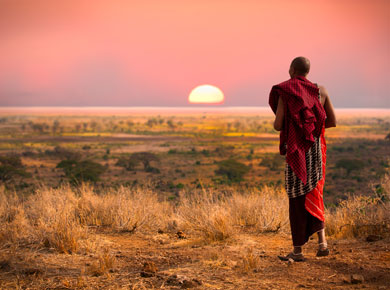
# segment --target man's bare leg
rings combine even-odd
[[[319,249],[322,250],[326,249],[327,247],[327,242],[325,236],[325,230],[323,229],[318,232],[317,233],[318,237]]]
[[[293,253],[296,254],[301,254],[302,252],[302,247],[300,246],[294,246]]]
[[[317,256],[320,257],[324,256],[328,256],[330,252],[327,246],[327,244],[325,236],[325,230],[323,229],[317,233],[318,237],[319,248],[317,252]]]

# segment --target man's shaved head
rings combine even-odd
[[[297,57],[291,62],[290,69],[290,70],[293,69],[293,71],[294,75],[299,76],[305,76],[309,73],[310,69],[310,62],[307,58],[300,56],[301,57]]]

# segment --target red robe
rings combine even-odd
[[[315,137],[321,136],[321,146],[323,162],[323,177],[318,183],[315,189],[306,194],[305,208],[314,216],[323,221],[324,217],[323,191],[325,171],[326,151],[326,147],[324,135],[324,127],[326,115],[325,111],[319,100],[319,89],[317,85],[311,82],[302,76],[298,76],[272,87],[269,98],[269,103],[275,114],[276,112],[279,97],[281,97],[284,103],[284,125],[283,129],[280,133],[280,155],[286,155],[286,161],[304,185],[307,181],[307,176],[305,154],[315,142]]]

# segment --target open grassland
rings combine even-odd
[[[326,212],[326,228],[332,255],[327,258],[315,258],[315,239],[309,242],[305,253],[308,258],[306,263],[285,263],[278,261],[276,255],[286,252],[290,247],[288,217],[288,203],[283,190],[279,187],[265,187],[260,190],[242,188],[222,187],[218,190],[201,188],[193,191],[182,190],[177,200],[162,199],[151,187],[127,188],[123,187],[101,194],[88,184],[77,187],[65,186],[55,189],[42,187],[29,196],[13,194],[3,188],[0,194],[0,289],[251,289],[290,289],[305,288],[330,289],[353,288],[386,289],[390,284],[389,274],[390,260],[389,250],[390,210],[390,178],[385,174],[380,183],[383,190],[379,197],[375,191],[370,199],[365,196],[351,196],[337,207]],[[351,275],[361,275],[364,280],[352,285]]]
[[[390,184],[389,180],[390,144],[390,114],[388,110],[370,111],[339,111],[338,127],[326,131],[327,145],[327,166],[325,187],[326,229],[332,256],[320,259],[315,257],[316,240],[310,240],[305,253],[308,263],[281,263],[276,256],[287,253],[291,246],[288,218],[288,200],[284,191],[284,158],[278,154],[279,136],[272,126],[273,116],[269,111],[252,109],[200,110],[165,110],[77,109],[8,109],[1,108],[0,137],[0,289],[296,289],[300,288],[315,289],[387,289],[390,284]]]
[[[284,185],[284,158],[278,154],[279,135],[272,127],[273,117],[269,110],[261,109],[189,110],[159,109],[128,109],[66,109],[2,109],[3,116],[0,120],[0,156],[16,155],[20,157],[23,168],[28,174],[22,175],[15,174],[3,182],[7,188],[13,188],[20,192],[31,193],[41,186],[55,187],[73,180],[57,165],[63,160],[91,161],[104,167],[93,181],[96,188],[116,188],[120,186],[133,186],[151,183],[159,194],[173,199],[178,198],[179,189],[201,187],[218,189],[222,185],[229,185],[239,183],[244,186],[261,188],[265,186]],[[328,206],[336,205],[350,194],[367,194],[374,185],[380,192],[379,181],[389,166],[390,146],[390,112],[385,110],[342,110],[338,115],[338,126],[326,131],[328,149],[327,170],[325,188],[325,201]],[[220,170],[221,162],[232,159],[248,167],[241,178],[232,178]],[[138,162],[130,161],[132,154],[147,152],[154,156],[138,156]],[[141,162],[140,158],[149,158],[150,162],[146,164]]]

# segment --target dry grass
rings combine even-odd
[[[177,216],[180,226],[188,230],[198,233],[207,241],[215,241],[224,240],[233,236],[243,228],[256,230],[260,232],[274,232],[287,229],[288,219],[288,201],[285,197],[284,191],[280,188],[265,187],[261,190],[254,188],[245,193],[241,193],[232,190],[221,192],[213,190],[208,190],[196,191],[182,194],[180,198],[180,203],[177,209]]]
[[[338,208],[332,211],[328,211],[326,219],[327,223],[326,230],[328,235],[332,235],[338,238],[360,237],[370,235],[384,235],[390,232],[390,175],[385,175],[381,182],[382,193],[378,196],[374,197],[360,196],[349,196],[348,199],[341,202]]]
[[[100,276],[105,274],[108,275],[110,271],[114,268],[115,262],[116,260],[114,255],[110,253],[108,249],[106,249],[108,248],[104,249],[98,254],[97,259],[94,263],[92,263],[88,270],[89,273],[93,276]]]
[[[91,240],[94,235],[90,235],[90,226],[103,226],[113,231],[132,231],[145,229],[156,230],[160,226],[167,223],[164,219],[170,216],[168,203],[158,201],[156,194],[150,191],[137,189],[132,191],[120,187],[116,192],[105,195],[97,195],[90,186],[83,186],[78,189],[67,186],[58,189],[42,188],[24,200],[16,195],[8,195],[3,188],[0,193],[0,221],[4,226],[0,228],[0,243],[5,247],[17,244],[24,246],[28,245],[49,248],[61,253],[87,252],[92,250],[96,246]]]
[[[110,228],[115,231],[122,232],[133,232],[142,228],[151,230],[164,227],[171,215],[171,209],[168,203],[163,201],[159,201],[156,193],[147,188],[137,188],[131,190],[125,187],[121,187],[115,191],[111,191],[104,195],[97,195],[93,192],[93,188],[86,186],[82,186],[79,191],[80,197],[77,203],[76,212],[79,217],[81,224],[92,226],[102,226]]]
[[[100,227],[113,232],[156,231],[160,229],[167,231],[179,229],[187,233],[200,238],[205,242],[222,241],[235,236],[243,230],[251,229],[257,232],[267,232],[288,231],[288,201],[283,190],[279,188],[266,187],[261,190],[252,189],[242,193],[232,189],[219,191],[204,189],[181,193],[180,202],[175,205],[159,200],[156,193],[147,188],[128,189],[123,187],[103,195],[96,194],[91,186],[84,185],[77,189],[67,186],[58,189],[42,188],[35,193],[25,198],[6,192],[4,188],[0,189],[0,244],[4,247],[26,247],[47,248],[61,253],[92,252],[101,247],[94,241],[91,228]],[[374,197],[350,196],[348,200],[342,202],[339,207],[326,213],[327,233],[337,238],[358,237],[370,234],[382,235],[389,232],[390,218],[390,178],[387,174],[382,181],[380,196]]]
[[[205,241],[213,241],[224,240],[234,235],[236,231],[233,225],[231,214],[229,210],[226,206],[226,196],[218,192],[211,190],[201,190],[203,191],[198,191],[183,193],[180,197],[180,203],[177,209],[176,213],[178,220],[179,226],[186,230],[191,231],[203,237]]]

